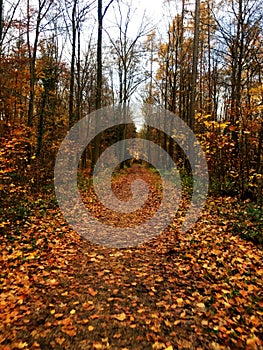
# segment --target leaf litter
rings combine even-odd
[[[161,349],[171,350],[180,349],[214,350],[229,349],[263,350],[263,280],[262,247],[231,233],[231,222],[219,211],[231,213],[233,198],[228,197],[208,198],[205,212],[190,232],[183,234],[178,230],[183,219],[180,214],[165,231],[150,241],[137,247],[124,249],[106,248],[84,240],[69,228],[58,208],[50,207],[42,217],[37,212],[24,223],[13,240],[9,238],[15,226],[10,226],[1,238],[0,348],[4,350],[17,349]],[[142,222],[155,211],[161,198],[160,187],[156,186],[158,175],[144,170],[141,174],[150,182],[150,199],[143,210],[133,218],[134,223]],[[107,217],[106,209],[101,207],[91,191],[85,194],[91,210],[95,214],[121,222],[115,217]],[[121,176],[114,180],[117,191],[121,188],[120,183],[127,176]],[[89,201],[90,196],[95,200]]]

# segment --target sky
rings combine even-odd
[[[128,27],[128,36],[131,40],[135,39],[141,24],[144,15],[144,20],[143,25],[147,27],[147,32],[152,32],[156,27],[161,29],[164,23],[165,22],[160,20],[164,17],[162,16],[163,8],[163,0],[137,1],[139,0],[125,0],[129,3],[132,3],[131,12],[131,20]],[[119,23],[119,10],[117,5],[114,1],[108,10],[105,16],[103,24],[105,31],[103,34],[104,45],[108,43],[109,46],[110,42],[107,36],[106,31],[112,39],[117,39],[119,36],[119,32],[116,25],[116,17]],[[123,20],[125,23],[128,7],[121,4],[121,8]],[[145,42],[147,36],[143,36],[140,41]],[[109,57],[106,49],[105,51],[107,57],[105,62],[108,62]],[[108,1],[104,0],[104,4],[108,4]],[[119,77],[115,77],[117,82]]]
[[[136,9],[135,10],[131,22],[129,26],[131,30],[137,31],[144,13],[145,13],[145,21],[149,21],[150,27],[154,27],[156,25],[159,30],[163,33],[164,25],[168,23],[166,18],[164,21],[165,15],[164,17],[165,7],[167,11],[167,5],[164,5],[164,0],[149,0],[145,1],[133,0],[129,0],[127,2],[132,3],[132,8]],[[109,9],[105,17],[105,25],[109,25],[115,21],[114,8],[117,6],[113,3]],[[124,10],[124,6],[122,4],[121,8]],[[125,14],[124,17],[125,19]]]

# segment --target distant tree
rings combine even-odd
[[[19,7],[21,0],[17,0],[17,1],[7,5],[10,6],[9,13],[9,17],[5,16],[4,9],[4,4],[3,0],[0,0],[0,54],[2,51],[3,45],[8,33],[10,29],[13,25],[13,21],[18,8],[20,8]]]
[[[138,24],[138,28],[136,32],[130,30],[130,26],[134,17],[136,11],[133,7],[132,0],[127,4],[123,5],[120,0],[116,0],[116,7],[114,7],[117,33],[117,37],[112,35],[107,31],[112,47],[112,52],[115,58],[119,82],[119,95],[118,99],[119,103],[128,103],[132,95],[141,83],[146,79],[143,71],[141,68],[141,64],[144,53],[141,41],[142,38],[147,36],[152,30],[149,23],[146,18],[145,13],[143,14],[139,23]]]
[[[200,0],[196,0],[195,3],[194,25],[193,49],[193,57],[192,62],[191,77],[190,94],[189,113],[188,124],[192,129],[194,125],[194,121],[196,102],[196,87],[198,72],[199,47],[200,35]]]
[[[2,43],[3,29],[3,0],[0,0],[0,48],[2,47]]]
[[[119,83],[118,90],[118,101],[122,109],[124,126],[119,130],[120,132],[119,139],[125,139],[127,134],[127,128],[126,124],[129,102],[131,97],[141,83],[147,79],[142,68],[142,59],[144,55],[141,39],[151,32],[152,29],[147,21],[144,13],[141,18],[136,32],[131,32],[130,25],[134,17],[135,12],[132,1],[126,4],[122,3],[120,0],[116,0],[116,6],[114,9],[117,33],[117,37],[113,36],[107,31],[112,47],[112,52],[115,59]],[[123,147],[121,157],[123,160],[126,151]]]
[[[70,31],[68,27],[68,32],[70,39],[71,47],[70,70],[69,93],[69,113],[69,128],[75,124],[78,120],[80,116],[80,111],[78,107],[82,101],[79,101],[80,91],[80,66],[81,52],[80,54],[81,46],[81,27],[86,17],[89,12],[93,7],[95,0],[91,0],[87,3],[84,3],[79,0],[74,0],[70,3],[66,0],[65,3],[65,22],[70,21]],[[77,86],[77,93],[76,90],[76,84]]]
[[[110,0],[107,4],[103,10],[103,4],[102,0],[98,0],[97,17],[98,22],[97,33],[97,63],[96,86],[96,110],[101,109],[102,105],[103,83],[103,77],[102,56],[102,49],[103,21],[104,17],[114,0]],[[92,167],[95,165],[100,153],[101,134],[96,132],[96,136],[94,141],[94,145],[92,155]],[[97,120],[96,128],[98,129],[99,125],[99,120]]]
[[[35,102],[35,95],[36,73],[36,64],[39,39],[41,32],[45,27],[48,21],[43,23],[46,19],[47,14],[51,12],[50,10],[54,3],[53,1],[49,0],[38,0],[36,9],[32,8],[30,4],[30,0],[27,0],[27,5],[26,9],[27,13],[27,41],[29,61],[30,81],[29,101],[28,106],[28,127],[33,125],[34,112]],[[31,25],[32,18],[36,11],[36,18],[34,28],[33,41],[33,45],[31,45],[32,30]]]

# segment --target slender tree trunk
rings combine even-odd
[[[179,75],[180,73],[179,90],[179,117],[185,120],[184,111],[185,105],[184,101],[185,97],[184,90],[184,74],[183,55],[183,51],[184,31],[184,26],[185,6],[185,0],[183,0],[182,3],[182,8],[180,25],[178,26],[179,34],[179,51],[178,53],[180,66],[180,70]]]
[[[98,0],[98,6],[97,13],[98,23],[97,46],[97,63],[96,86],[96,98],[95,102],[96,110],[101,109],[102,105],[102,92],[103,84],[102,63],[102,37],[103,23],[103,19],[110,5],[112,4],[113,0],[110,0],[103,12],[102,4],[102,0]],[[93,144],[92,151],[92,168],[94,167],[98,158],[99,158],[101,141],[101,134],[97,132],[97,129],[99,132],[100,122],[100,116],[96,119],[96,136]]]
[[[81,119],[81,113],[82,99],[82,95],[81,76],[81,56],[80,58],[81,53],[81,49],[80,30],[80,25],[78,25],[77,32],[77,94],[76,113],[76,117],[77,121]]]
[[[30,41],[30,7],[29,0],[27,0],[27,41],[28,51],[29,61],[30,81],[29,101],[28,110],[28,118],[27,125],[32,127],[34,108],[34,98],[35,78],[35,65],[34,52],[34,48],[32,53]],[[37,36],[37,32],[36,30],[35,42],[36,42]],[[35,44],[34,47],[35,49]]]
[[[215,107],[213,110],[212,105],[212,85],[211,72],[212,74],[211,67],[211,35],[210,16],[210,6],[208,1],[208,18],[207,31],[207,35],[208,55],[208,98],[207,113],[211,115],[211,117],[213,113],[213,120],[216,120],[216,114]]]
[[[189,116],[188,123],[190,128],[193,128],[194,122],[195,109],[196,91],[197,72],[198,64],[199,46],[200,18],[200,0],[196,0],[195,5],[195,9],[194,30],[194,35],[193,50],[192,71],[191,85],[190,96]]]
[[[0,55],[2,51],[2,45],[3,29],[3,0],[0,0]]]
[[[40,32],[39,31],[40,22],[38,20],[37,24],[34,43],[33,47],[33,51],[31,55],[31,51],[29,39],[29,35],[28,38],[28,44],[30,55],[29,53],[30,63],[30,94],[29,98],[28,119],[28,126],[32,126],[33,124],[34,113],[35,99],[35,93],[36,73],[36,58],[38,42]]]
[[[42,104],[40,113],[39,117],[38,128],[37,143],[37,147],[36,156],[39,157],[41,153],[43,143],[44,127],[44,117],[48,93],[47,89],[45,87],[42,98]]]
[[[72,49],[71,56],[70,77],[70,81],[69,102],[69,128],[70,128],[74,125],[75,121],[74,104],[74,95],[75,75],[75,69],[76,49],[76,41],[77,37],[76,24],[76,16],[77,4],[77,0],[74,0],[71,17],[72,25]]]
[[[36,23],[34,43],[33,42],[33,47],[31,50],[30,37],[30,2],[31,1],[27,0],[27,40],[28,52],[30,64],[30,91],[29,95],[28,118],[28,123],[27,121],[28,126],[32,126],[33,124],[34,113],[35,101],[35,94],[36,72],[36,62],[38,45],[40,33],[40,28],[41,22],[49,10],[52,3],[50,3],[44,11],[44,8],[47,2],[46,0],[41,1],[39,0],[38,5],[38,11]]]
[[[97,77],[96,98],[96,108],[97,110],[101,108],[102,90],[102,33],[103,23],[102,4],[102,0],[98,0],[98,29],[97,50]]]
[[[96,110],[97,110],[101,109],[102,103],[101,105],[102,93],[102,33],[103,23],[102,4],[102,0],[98,0],[98,14],[97,12],[98,20],[98,26],[97,49],[97,64],[96,87],[96,101],[95,99]],[[94,145],[92,155],[92,167],[94,167],[98,158],[99,158],[100,151],[101,137],[101,132],[97,133],[97,132],[100,128],[100,117],[98,117],[96,121],[96,132],[95,131],[96,136],[94,141]]]

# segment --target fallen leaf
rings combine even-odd
[[[115,339],[119,339],[121,336],[121,334],[119,333],[117,333],[113,335],[114,340]]]
[[[126,318],[127,317],[125,313],[123,312],[124,313],[117,314],[113,316],[113,317],[119,321],[124,321]]]
[[[57,344],[61,345],[65,342],[65,338],[63,338],[57,337],[55,340]]]
[[[196,304],[196,307],[201,311],[206,311],[206,308],[204,303],[200,302]]]
[[[72,322],[71,318],[69,317],[67,318],[66,318],[62,320],[61,319],[61,324],[65,326],[68,325],[70,325]]]
[[[247,339],[246,343],[247,345],[246,350],[258,350],[258,345],[262,345],[259,343],[263,343],[259,340],[259,338],[255,336],[252,338]]]
[[[28,347],[28,343],[26,342],[19,342],[17,345],[18,349],[24,349]]]
[[[181,298],[177,298],[176,301],[179,307],[182,307],[184,304],[184,300]]]
[[[88,293],[92,296],[96,296],[97,294],[97,290],[96,292],[93,288],[89,287],[91,288],[88,288]]]
[[[156,341],[158,342],[156,342],[152,345],[152,349],[157,350],[161,350],[166,348],[166,345],[163,343]]]
[[[74,326],[63,326],[61,330],[62,330],[62,332],[72,337],[73,337],[77,334],[76,329]]]

